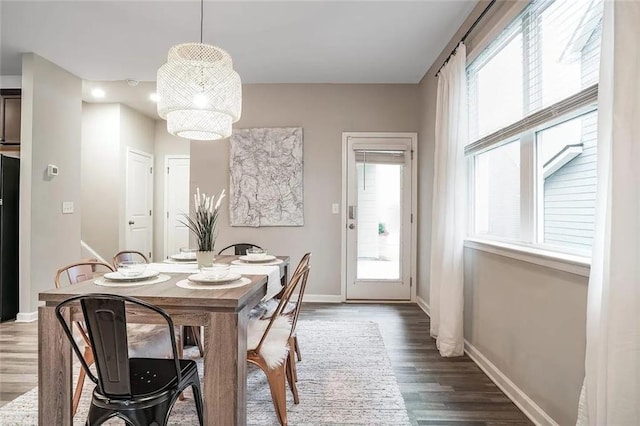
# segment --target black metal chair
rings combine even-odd
[[[97,385],[94,390],[86,425],[90,426],[99,425],[111,418],[117,417],[134,426],[153,425],[166,425],[172,407],[179,395],[188,387],[192,387],[200,426],[203,426],[203,405],[196,361],[178,359],[176,342],[173,322],[167,313],[155,306],[134,298],[105,294],[88,294],[70,298],[60,303],[56,308],[56,315],[88,377]],[[129,358],[128,349],[125,302],[153,311],[163,317],[167,324],[172,347],[173,359],[139,358]],[[94,354],[97,378],[92,373],[73,337],[71,329],[61,314],[62,309],[76,302],[80,303]]]
[[[237,243],[228,246],[222,249],[218,252],[218,255],[222,255],[223,252],[231,248],[234,248],[234,254],[237,255],[245,255],[247,249],[254,247],[261,249],[261,247],[257,245],[250,243]]]

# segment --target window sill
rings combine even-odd
[[[590,272],[590,258],[581,256],[567,254],[536,248],[501,242],[475,238],[466,238],[464,245],[467,248],[482,251],[550,268],[570,273],[581,276],[588,277]]]

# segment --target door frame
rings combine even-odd
[[[130,170],[129,169],[128,158],[131,153],[147,157],[149,157],[151,162],[151,171],[149,175],[151,183],[150,192],[150,203],[151,207],[150,224],[151,231],[149,245],[153,257],[154,223],[154,168],[155,164],[154,155],[150,153],[128,146],[126,147],[125,162],[125,184],[124,213],[124,220],[122,221],[123,241],[120,245],[120,250],[129,249],[127,246],[128,230],[128,216],[129,184],[128,186]]]
[[[168,219],[168,184],[167,173],[165,173],[168,169],[169,165],[169,160],[174,159],[185,159],[190,160],[190,155],[184,154],[169,154],[165,155],[163,172],[164,174],[163,185],[164,186],[163,191],[163,230],[164,240],[163,249],[164,253],[163,253],[165,260],[171,254],[168,251],[168,228],[169,224]]]
[[[412,220],[410,224],[411,228],[411,240],[410,245],[411,251],[410,266],[410,279],[411,295],[410,302],[416,303],[417,287],[417,222],[418,196],[417,187],[418,179],[417,175],[418,171],[417,163],[418,155],[417,132],[342,132],[342,172],[341,221],[341,301],[348,303],[346,296],[347,282],[347,202],[348,185],[347,183],[348,171],[348,141],[349,137],[356,137],[374,139],[378,138],[382,139],[395,138],[407,138],[411,140],[411,212]],[[407,303],[407,301],[395,301],[373,300],[369,303]],[[356,303],[367,303],[367,301],[359,301]]]

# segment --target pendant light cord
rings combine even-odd
[[[203,39],[203,8],[204,0],[201,0],[201,8],[200,13],[201,11],[200,28],[200,42],[202,45]]]

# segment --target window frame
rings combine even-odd
[[[538,6],[530,10],[526,8],[505,25],[505,29],[492,41],[493,45],[488,53],[480,53],[467,68],[469,79],[469,97],[471,105],[478,105],[477,81],[472,80],[484,66],[496,56],[516,35],[521,34],[523,39],[522,57],[523,63],[523,118],[478,139],[464,148],[467,156],[468,182],[468,202],[471,213],[468,220],[468,246],[478,249],[485,245],[493,246],[488,251],[497,250],[511,258],[514,251],[522,252],[514,258],[520,258],[525,253],[547,259],[552,257],[562,262],[568,261],[571,265],[571,271],[577,267],[581,271],[590,264],[590,252],[544,243],[544,182],[537,173],[537,134],[563,123],[598,110],[598,82],[545,108],[539,108],[541,99],[533,99],[529,96],[530,86],[542,78],[540,68],[531,76],[530,68],[535,61],[541,61],[542,50],[533,58],[528,49],[532,46],[540,46],[541,31],[539,27],[535,28],[529,27],[533,19],[539,23],[543,12],[558,0],[542,0]],[[479,234],[476,229],[476,164],[478,155],[516,140],[520,142],[520,239],[514,240],[489,234]],[[474,121],[470,123],[470,134],[478,133],[478,114],[469,114]]]
[[[468,238],[478,242],[495,243],[520,246],[524,249],[532,249],[586,258],[590,256],[583,252],[541,242],[543,238],[541,233],[544,228],[542,211],[544,204],[541,199],[544,194],[536,171],[537,165],[537,134],[561,124],[586,115],[598,110],[597,103],[590,103],[576,107],[553,118],[526,129],[520,133],[508,137],[501,141],[473,152],[467,157],[469,186],[468,197],[469,208],[471,212],[468,223]],[[520,221],[521,231],[519,240],[510,239],[488,234],[477,234],[475,225],[476,221],[475,185],[476,163],[478,155],[507,144],[520,141]]]

